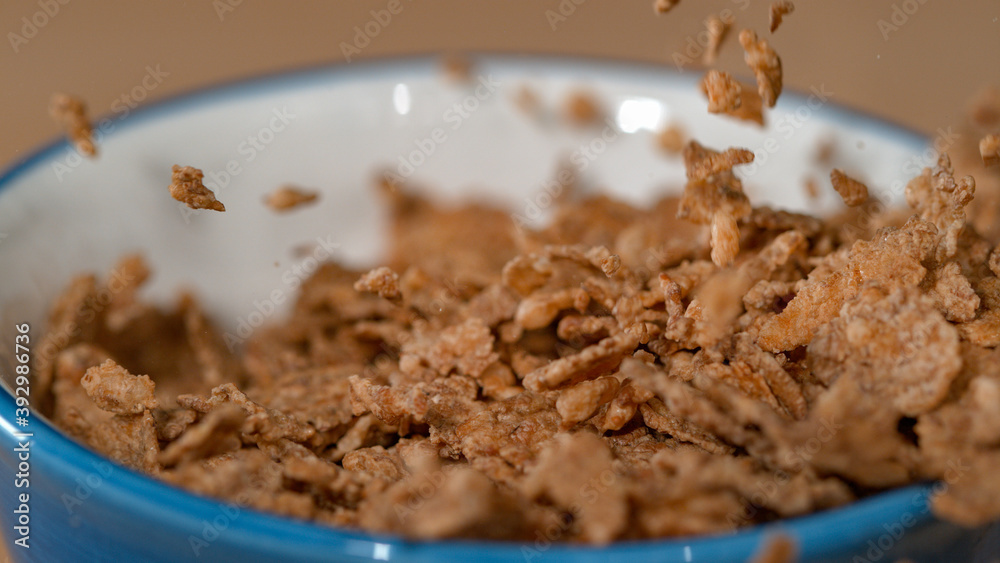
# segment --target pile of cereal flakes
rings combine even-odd
[[[393,216],[387,265],[365,273],[326,263],[305,283],[288,319],[257,330],[238,353],[232,353],[193,295],[182,295],[172,310],[157,309],[137,296],[150,271],[139,256],[125,257],[104,282],[91,275],[75,278],[51,310],[47,353],[36,367],[47,413],[66,433],[120,463],[194,492],[291,517],[418,538],[492,538],[604,543],[619,540],[717,532],[836,507],[892,487],[936,478],[947,484],[932,500],[937,515],[971,526],[1000,517],[1000,335],[1000,225],[995,219],[1000,173],[980,167],[980,199],[972,177],[957,177],[947,154],[908,184],[906,212],[889,212],[857,181],[836,173],[833,183],[852,207],[829,221],[751,205],[732,169],[754,158],[746,149],[713,150],[689,141],[683,150],[689,176],[683,194],[641,210],[603,196],[568,195],[559,201],[551,224],[540,230],[516,229],[508,212],[474,204],[453,208],[438,207],[403,187],[384,185],[380,191]],[[971,126],[1000,128],[1000,103],[989,97]],[[975,146],[951,151],[963,171],[976,164]],[[95,299],[109,295],[111,303],[94,308]]]

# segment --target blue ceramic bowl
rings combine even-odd
[[[605,547],[460,541],[416,542],[299,522],[199,497],[111,463],[73,442],[33,411],[26,427],[16,426],[13,371],[14,325],[29,322],[32,354],[38,353],[47,305],[74,272],[106,269],[119,254],[143,250],[158,273],[149,297],[166,300],[181,283],[201,293],[222,325],[230,329],[247,319],[256,299],[276,287],[283,269],[263,266],[289,262],[288,247],[299,241],[326,240],[339,259],[359,264],[379,250],[381,215],[366,186],[379,166],[395,170],[419,183],[436,186],[444,198],[472,193],[502,201],[529,216],[558,157],[587,148],[585,179],[633,201],[647,201],[683,180],[683,167],[652,149],[652,132],[675,121],[710,145],[751,147],[758,151],[758,166],[746,173],[752,199],[794,208],[808,207],[798,188],[816,140],[833,139],[846,163],[869,172],[869,185],[880,186],[883,199],[900,200],[902,182],[934,157],[925,152],[926,140],[909,131],[835,105],[819,86],[806,93],[785,93],[765,130],[752,129],[706,114],[694,86],[697,77],[636,64],[560,58],[482,56],[470,83],[455,85],[441,81],[435,59],[420,58],[307,70],[223,86],[136,110],[120,107],[100,121],[102,156],[97,162],[81,161],[62,140],[17,163],[0,178],[0,352],[4,382],[0,397],[0,519],[6,539],[26,544],[9,546],[14,561],[385,561],[722,562],[747,560],[771,534],[781,532],[797,540],[803,561],[971,561],[997,551],[982,529],[964,529],[934,518],[926,504],[933,485],[913,486],[877,495],[842,508],[717,536],[620,543]],[[604,101],[615,142],[597,148],[598,133],[572,132],[520,114],[510,97],[525,83],[542,93],[543,103],[553,104],[567,91],[583,83]],[[165,192],[164,171],[177,162],[200,166],[230,212],[212,221],[181,211]],[[261,195],[284,180],[323,188],[322,204],[288,219],[273,216],[259,205]],[[814,211],[836,204],[827,198]]]

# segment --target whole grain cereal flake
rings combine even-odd
[[[217,200],[213,192],[205,186],[202,182],[204,176],[202,171],[194,167],[174,165],[172,169],[172,180],[169,188],[171,196],[175,199],[185,204],[192,209],[207,209],[224,212],[226,207]]]
[[[890,289],[917,286],[928,273],[922,262],[933,256],[940,239],[938,232],[933,224],[916,218],[912,218],[899,229],[890,227],[879,230],[871,241],[859,241],[850,248],[849,259],[846,264],[838,263],[838,268],[832,271],[825,268],[814,277],[805,281],[798,290],[795,296],[780,313],[765,320],[757,331],[758,343],[763,349],[773,352],[790,350],[810,343],[820,327],[839,316],[841,307],[856,296],[865,285]]]
[[[710,70],[703,78],[700,85],[702,92],[708,97],[708,112],[713,113],[733,113],[742,106],[742,89],[739,83],[728,73],[716,70]]]
[[[759,93],[765,104],[769,107],[774,107],[783,87],[781,59],[771,47],[767,39],[759,39],[754,31],[745,28],[739,35],[739,40],[745,51],[745,62],[753,72],[756,78]]]
[[[794,541],[788,536],[781,534],[776,534],[769,537],[766,537],[759,550],[748,563],[794,563],[797,559],[797,547]]]
[[[668,12],[678,4],[679,4],[680,0],[654,0],[653,7],[655,12],[659,14]]]
[[[722,19],[718,16],[713,14],[706,19],[705,23],[708,34],[708,40],[702,60],[704,64],[708,65],[714,63],[716,59],[722,43],[726,37],[730,28],[730,24]]]
[[[695,156],[686,161],[686,173],[689,180],[706,180],[720,173],[728,173],[736,166],[753,162],[755,155],[751,150],[743,148],[733,147],[721,152],[706,150],[699,157]]]
[[[663,151],[669,154],[680,154],[682,151],[687,141],[687,135],[683,128],[677,124],[671,124],[660,132],[657,136],[657,144]]]
[[[783,17],[793,12],[795,7],[793,3],[787,0],[782,0],[780,1],[772,2],[770,9],[770,22],[769,29],[772,34],[776,31],[783,21]]]
[[[710,231],[711,256],[713,263],[721,267],[731,265],[739,251],[740,234],[736,219],[730,214],[718,210],[713,216]]]
[[[574,91],[569,93],[565,100],[565,116],[567,121],[572,124],[578,126],[582,126],[591,125],[599,122],[603,119],[604,115],[599,103],[592,93],[582,91]]]
[[[154,395],[154,384],[147,375],[135,376],[113,361],[109,359],[99,366],[88,369],[80,381],[87,393],[99,407],[106,411],[118,414],[139,414],[157,406],[157,401]]]
[[[818,200],[821,195],[819,184],[815,178],[810,177],[803,179],[802,187],[808,199],[813,200]]]
[[[98,153],[94,142],[92,126],[86,115],[86,105],[81,99],[67,94],[57,93],[52,96],[49,108],[50,115],[63,126],[70,140],[74,145],[78,152],[89,157],[95,157]]]
[[[991,166],[1000,165],[1000,135],[994,134],[983,137],[980,141],[979,146],[979,150],[985,166]]]
[[[542,104],[536,91],[526,84],[521,84],[512,97],[512,101],[516,108],[529,117],[538,118],[542,112]]]
[[[709,100],[708,109],[710,113],[725,114],[746,121],[750,121],[760,125],[764,124],[762,109],[762,100],[759,93],[754,89],[733,78],[730,74],[722,71],[710,70],[703,78],[699,86],[700,90]]]
[[[452,82],[459,83],[469,82],[471,80],[474,64],[472,60],[466,55],[459,53],[450,53],[441,58],[441,67],[445,78]]]
[[[400,299],[401,295],[399,284],[399,278],[398,274],[388,267],[383,266],[372,270],[362,276],[354,285],[355,291],[373,293],[384,299],[392,301]]]
[[[888,293],[869,286],[841,309],[839,317],[819,329],[815,338],[807,347],[815,376],[827,384],[843,376],[854,379],[870,393],[883,398],[905,414],[914,416],[932,409],[944,399],[951,383],[959,373],[962,364],[958,331],[936,309],[932,300],[911,287]]]
[[[863,204],[868,200],[868,189],[866,185],[852,178],[839,169],[833,169],[830,175],[830,179],[834,188],[841,196],[845,204],[852,208]]]
[[[751,86],[740,81],[741,95],[741,102],[740,107],[735,111],[728,114],[734,117],[746,121],[752,122],[762,126],[764,125],[763,108],[763,99],[758,91]]]
[[[306,190],[290,185],[284,185],[267,195],[265,202],[267,206],[276,211],[281,212],[289,211],[315,202],[319,196],[319,192],[312,190]]]
[[[188,427],[165,448],[159,453],[159,463],[166,467],[172,467],[188,461],[195,461],[237,450],[241,447],[239,433],[246,416],[241,408],[233,404],[223,404],[209,412],[202,420]]]

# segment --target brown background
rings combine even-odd
[[[146,2],[98,0],[3,0],[0,4],[0,105],[3,117],[0,138],[0,165],[8,166],[60,132],[46,114],[47,99],[53,91],[68,91],[85,97],[94,115],[109,113],[114,102],[140,84],[150,65],[170,74],[149,96],[148,101],[218,82],[278,70],[327,63],[344,63],[341,42],[349,42],[372,17],[371,10],[384,10],[391,0],[289,1],[220,0]],[[967,99],[983,86],[1000,82],[1000,0],[801,0],[772,40],[783,61],[787,86],[801,90],[822,84],[834,91],[836,100],[927,132],[960,122]],[[399,0],[402,9],[355,59],[417,53],[464,50],[563,53],[659,62],[672,69],[674,53],[682,52],[689,38],[696,39],[706,15],[728,8],[736,15],[737,27],[752,27],[765,34],[769,0],[685,0],[667,16],[654,16],[649,0]],[[717,66],[747,76],[738,44],[730,36]],[[545,12],[561,9],[569,15],[553,29]],[[34,34],[22,18],[42,23]],[[50,17],[41,11],[46,4],[59,12]]]
[[[45,112],[52,91],[68,91],[85,97],[95,115],[109,112],[114,101],[140,84],[149,64],[170,74],[148,97],[152,100],[217,82],[281,69],[345,61],[340,47],[371,19],[370,11],[384,9],[391,0],[289,1],[220,0],[146,2],[97,0],[4,0],[0,5],[0,67],[3,126],[0,138],[0,163],[7,164],[59,133]],[[956,123],[967,99],[985,83],[1000,84],[1000,0],[801,0],[772,41],[783,60],[787,85],[801,89],[822,83],[835,92],[835,99],[925,131]],[[648,0],[400,0],[402,9],[357,58],[446,50],[481,50],[584,54],[660,62],[672,67],[672,56],[702,29],[701,22],[707,14],[729,8],[736,14],[738,27],[749,26],[765,33],[769,0],[686,0],[666,16],[655,16]],[[10,33],[22,34],[25,16],[31,20],[46,2],[59,6],[56,15],[35,17],[46,24],[13,51]],[[730,36],[718,66],[747,75],[740,48]],[[552,30],[545,11],[561,8],[574,12]],[[898,29],[880,32],[879,19],[893,25],[893,13]]]

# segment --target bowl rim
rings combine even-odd
[[[250,94],[251,88],[256,93],[331,78],[347,80],[353,77],[334,76],[340,74],[359,75],[398,74],[400,70],[422,74],[429,69],[439,70],[443,52],[427,51],[403,55],[376,55],[354,62],[322,62],[214,81],[180,90],[134,107],[125,118],[116,118],[109,112],[91,118],[93,124],[113,119],[125,127],[134,126],[165,111],[175,111],[191,104],[209,103],[216,97]],[[515,67],[519,65],[597,67],[606,72],[637,76],[641,75],[654,76],[661,72],[663,80],[684,82],[695,86],[701,74],[710,69],[699,62],[681,70],[667,64],[605,55],[575,55],[571,54],[470,50],[459,53],[474,62]],[[861,123],[891,136],[903,138],[917,150],[927,143],[929,135],[919,129],[842,101],[830,101],[817,112],[838,116],[852,123]],[[52,138],[0,165],[0,190],[56,151],[72,149],[72,143],[60,132]],[[794,87],[785,86],[774,110],[807,102],[810,93]],[[118,134],[118,127],[110,135]]]
[[[886,533],[883,527],[908,513],[916,518],[916,527],[935,520],[926,503],[933,485],[926,483],[897,488],[864,498],[841,507],[745,528],[730,533],[616,542],[605,546],[462,540],[414,540],[303,521],[241,507],[241,516],[232,522],[220,543],[241,545],[265,553],[307,559],[316,556],[318,547],[347,555],[386,560],[396,557],[436,559],[440,557],[492,560],[528,559],[532,549],[549,555],[570,556],[579,561],[603,561],[641,556],[670,557],[686,560],[750,553],[772,534],[782,532],[798,539],[801,556],[820,555],[830,548],[829,540],[850,544]],[[382,75],[405,76],[439,72],[440,53],[371,58],[348,64],[321,64],[228,80],[170,95],[136,108],[125,118],[116,118],[114,134],[160,116],[238,96],[254,96],[274,90],[293,89],[316,81],[333,84]],[[203,497],[115,463],[116,478],[105,480],[101,494],[108,504],[130,508],[138,516],[176,530],[197,529],[231,503]],[[615,81],[625,77],[650,81],[654,85],[694,85],[704,69],[698,66],[681,72],[667,65],[608,57],[471,51],[463,53],[478,64],[522,70],[526,64],[533,68],[574,67],[594,72],[600,81]],[[71,477],[107,460],[65,435],[41,415],[33,412],[33,441],[45,446],[33,450],[33,467],[51,472],[45,478],[69,485]],[[926,146],[927,136],[919,131],[832,101],[817,112],[836,122],[857,126],[921,150]],[[8,164],[0,173],[0,196],[16,179],[72,147],[68,141],[60,136]],[[775,110],[797,106],[807,101],[808,93],[788,89]],[[0,383],[0,410],[14,409],[14,398],[5,380]],[[0,418],[0,436],[6,441],[13,440],[19,431],[4,418]],[[112,117],[106,114],[92,120],[96,124]]]

